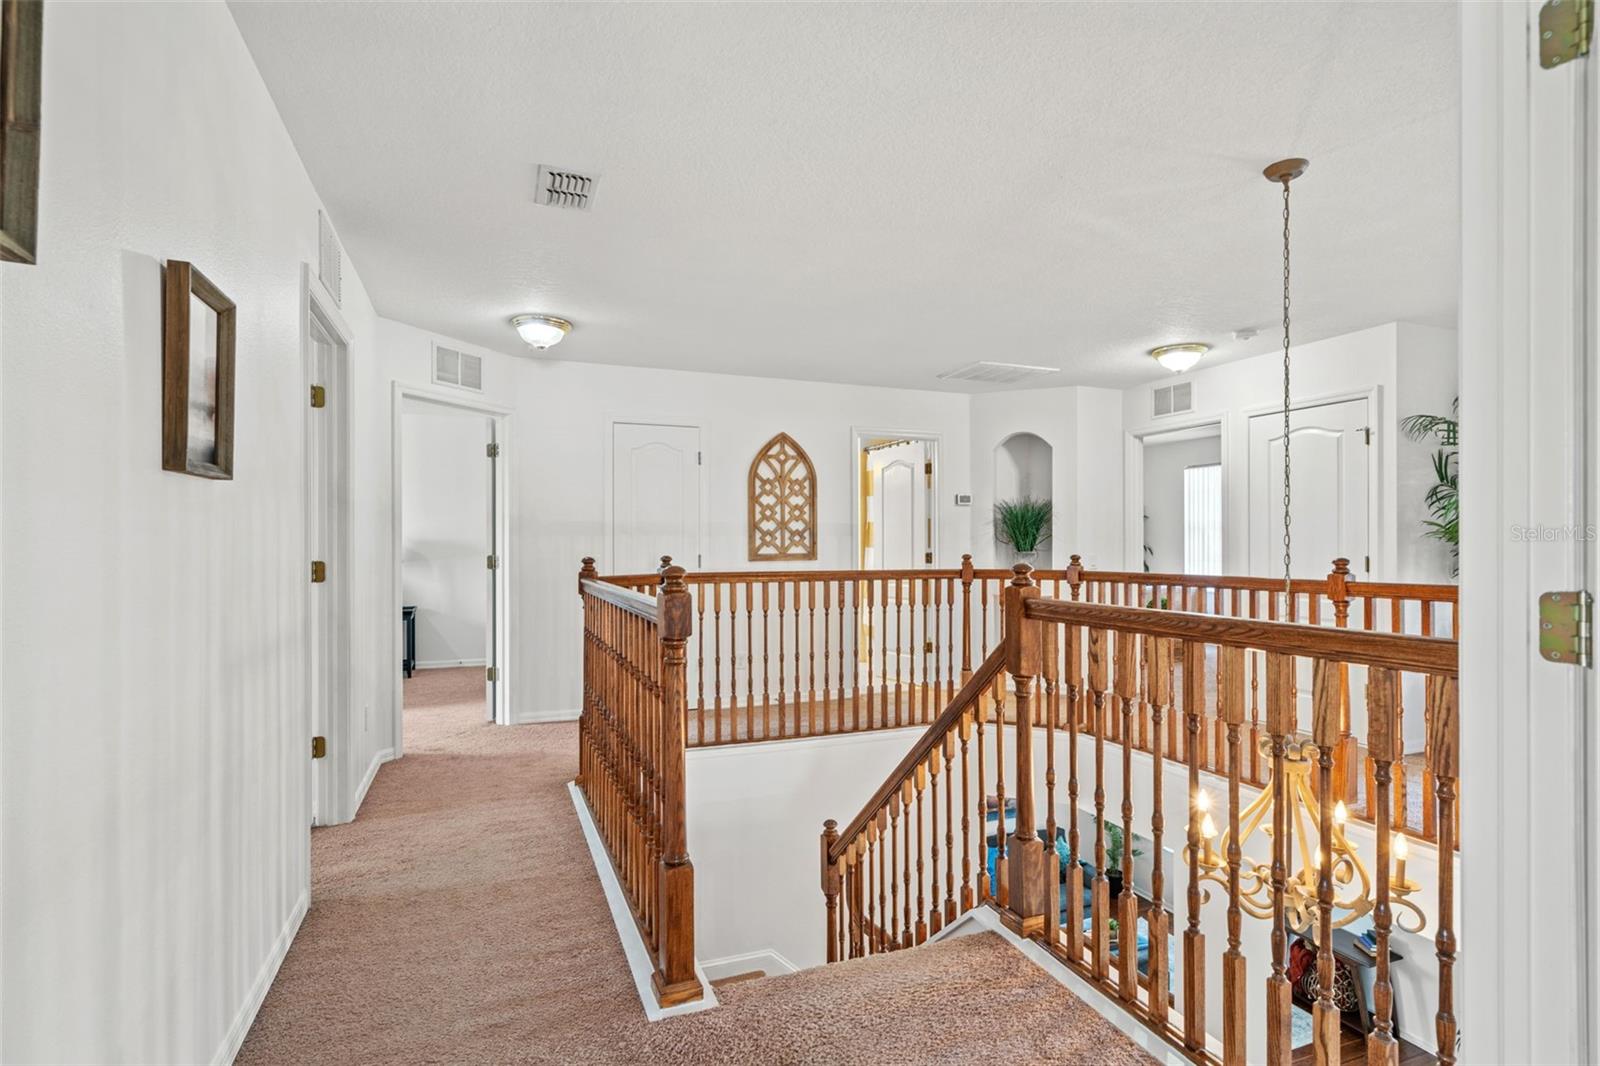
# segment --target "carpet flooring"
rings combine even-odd
[[[355,822],[312,831],[312,906],[238,1057],[242,1064],[513,1063],[941,1063],[1049,1061],[1119,1065],[1152,1061],[1109,1023],[992,933],[971,936],[890,955],[725,986],[717,1009],[651,1024],[646,1022],[566,789],[576,762],[575,724],[499,727],[484,724],[481,670],[424,671],[406,685],[405,758],[382,767]]]

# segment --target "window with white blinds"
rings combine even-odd
[[[1222,565],[1222,501],[1220,464],[1186,467],[1183,474],[1184,570],[1186,574],[1220,574]]]

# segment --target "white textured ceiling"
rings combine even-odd
[[[1303,342],[1395,319],[1454,324],[1457,275],[1457,17],[1452,3],[864,4],[496,4],[232,3],[233,12],[380,314],[503,351],[527,355],[506,319],[525,310],[568,316],[577,328],[554,354],[570,360],[967,391],[934,375],[978,358],[1064,368],[1037,383],[1121,386],[1163,376],[1143,352],[1156,344],[1197,339],[1220,347],[1210,361],[1270,351],[1280,311],[1280,192],[1259,175],[1263,164],[1290,154],[1310,157],[1311,171],[1294,186],[1296,337]],[[600,174],[593,210],[568,213],[533,204],[534,172],[543,163]],[[1252,343],[1231,338],[1245,325],[1262,329]]]

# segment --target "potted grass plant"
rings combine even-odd
[[[1050,538],[1053,508],[1050,500],[1024,496],[1016,499],[998,501],[994,506],[994,526],[996,539],[1012,548],[1017,561],[1035,564],[1040,546]]]

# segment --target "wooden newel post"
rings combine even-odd
[[[963,554],[960,575],[962,590],[962,646],[961,677],[963,685],[970,679],[972,673],[971,662],[971,591],[975,572],[970,554]]]
[[[829,819],[824,822],[820,843],[822,888],[826,902],[826,961],[832,963],[840,960],[839,946],[840,942],[838,903],[841,885],[840,864],[832,856],[832,850],[838,839],[836,820]]]
[[[1066,572],[1066,576],[1070,586],[1070,594],[1073,601],[1080,599],[1083,568],[1081,562],[1081,556],[1077,554],[1072,554]]]
[[[682,566],[666,568],[656,606],[661,662],[660,766],[662,806],[661,848],[657,918],[657,957],[653,982],[660,1005],[667,1006],[699,999],[702,993],[694,964],[694,873],[687,849],[685,771],[686,645],[692,629],[693,605]]]
[[[1034,688],[1042,669],[1043,623],[1025,618],[1025,601],[1040,596],[1028,565],[1020,562],[1013,569],[1014,577],[1004,592],[1004,616],[1006,627],[1007,669],[1012,676],[1015,696],[1016,824],[1008,849],[1009,913],[1005,915],[1008,926],[1023,936],[1042,935],[1045,925],[1044,915],[1053,881],[1047,885],[1043,846],[1036,833],[1033,742]]]
[[[587,774],[591,757],[590,718],[590,707],[595,687],[595,661],[591,654],[590,621],[585,598],[584,582],[599,579],[594,557],[584,557],[581,562],[578,584],[579,603],[584,604],[584,639],[582,651],[582,686],[579,723],[579,754],[578,769],[575,780],[579,788],[587,794]]]
[[[595,559],[591,557],[584,557],[581,562],[578,586],[578,592],[581,598],[583,594],[583,581],[598,579],[599,576],[595,566]]]

